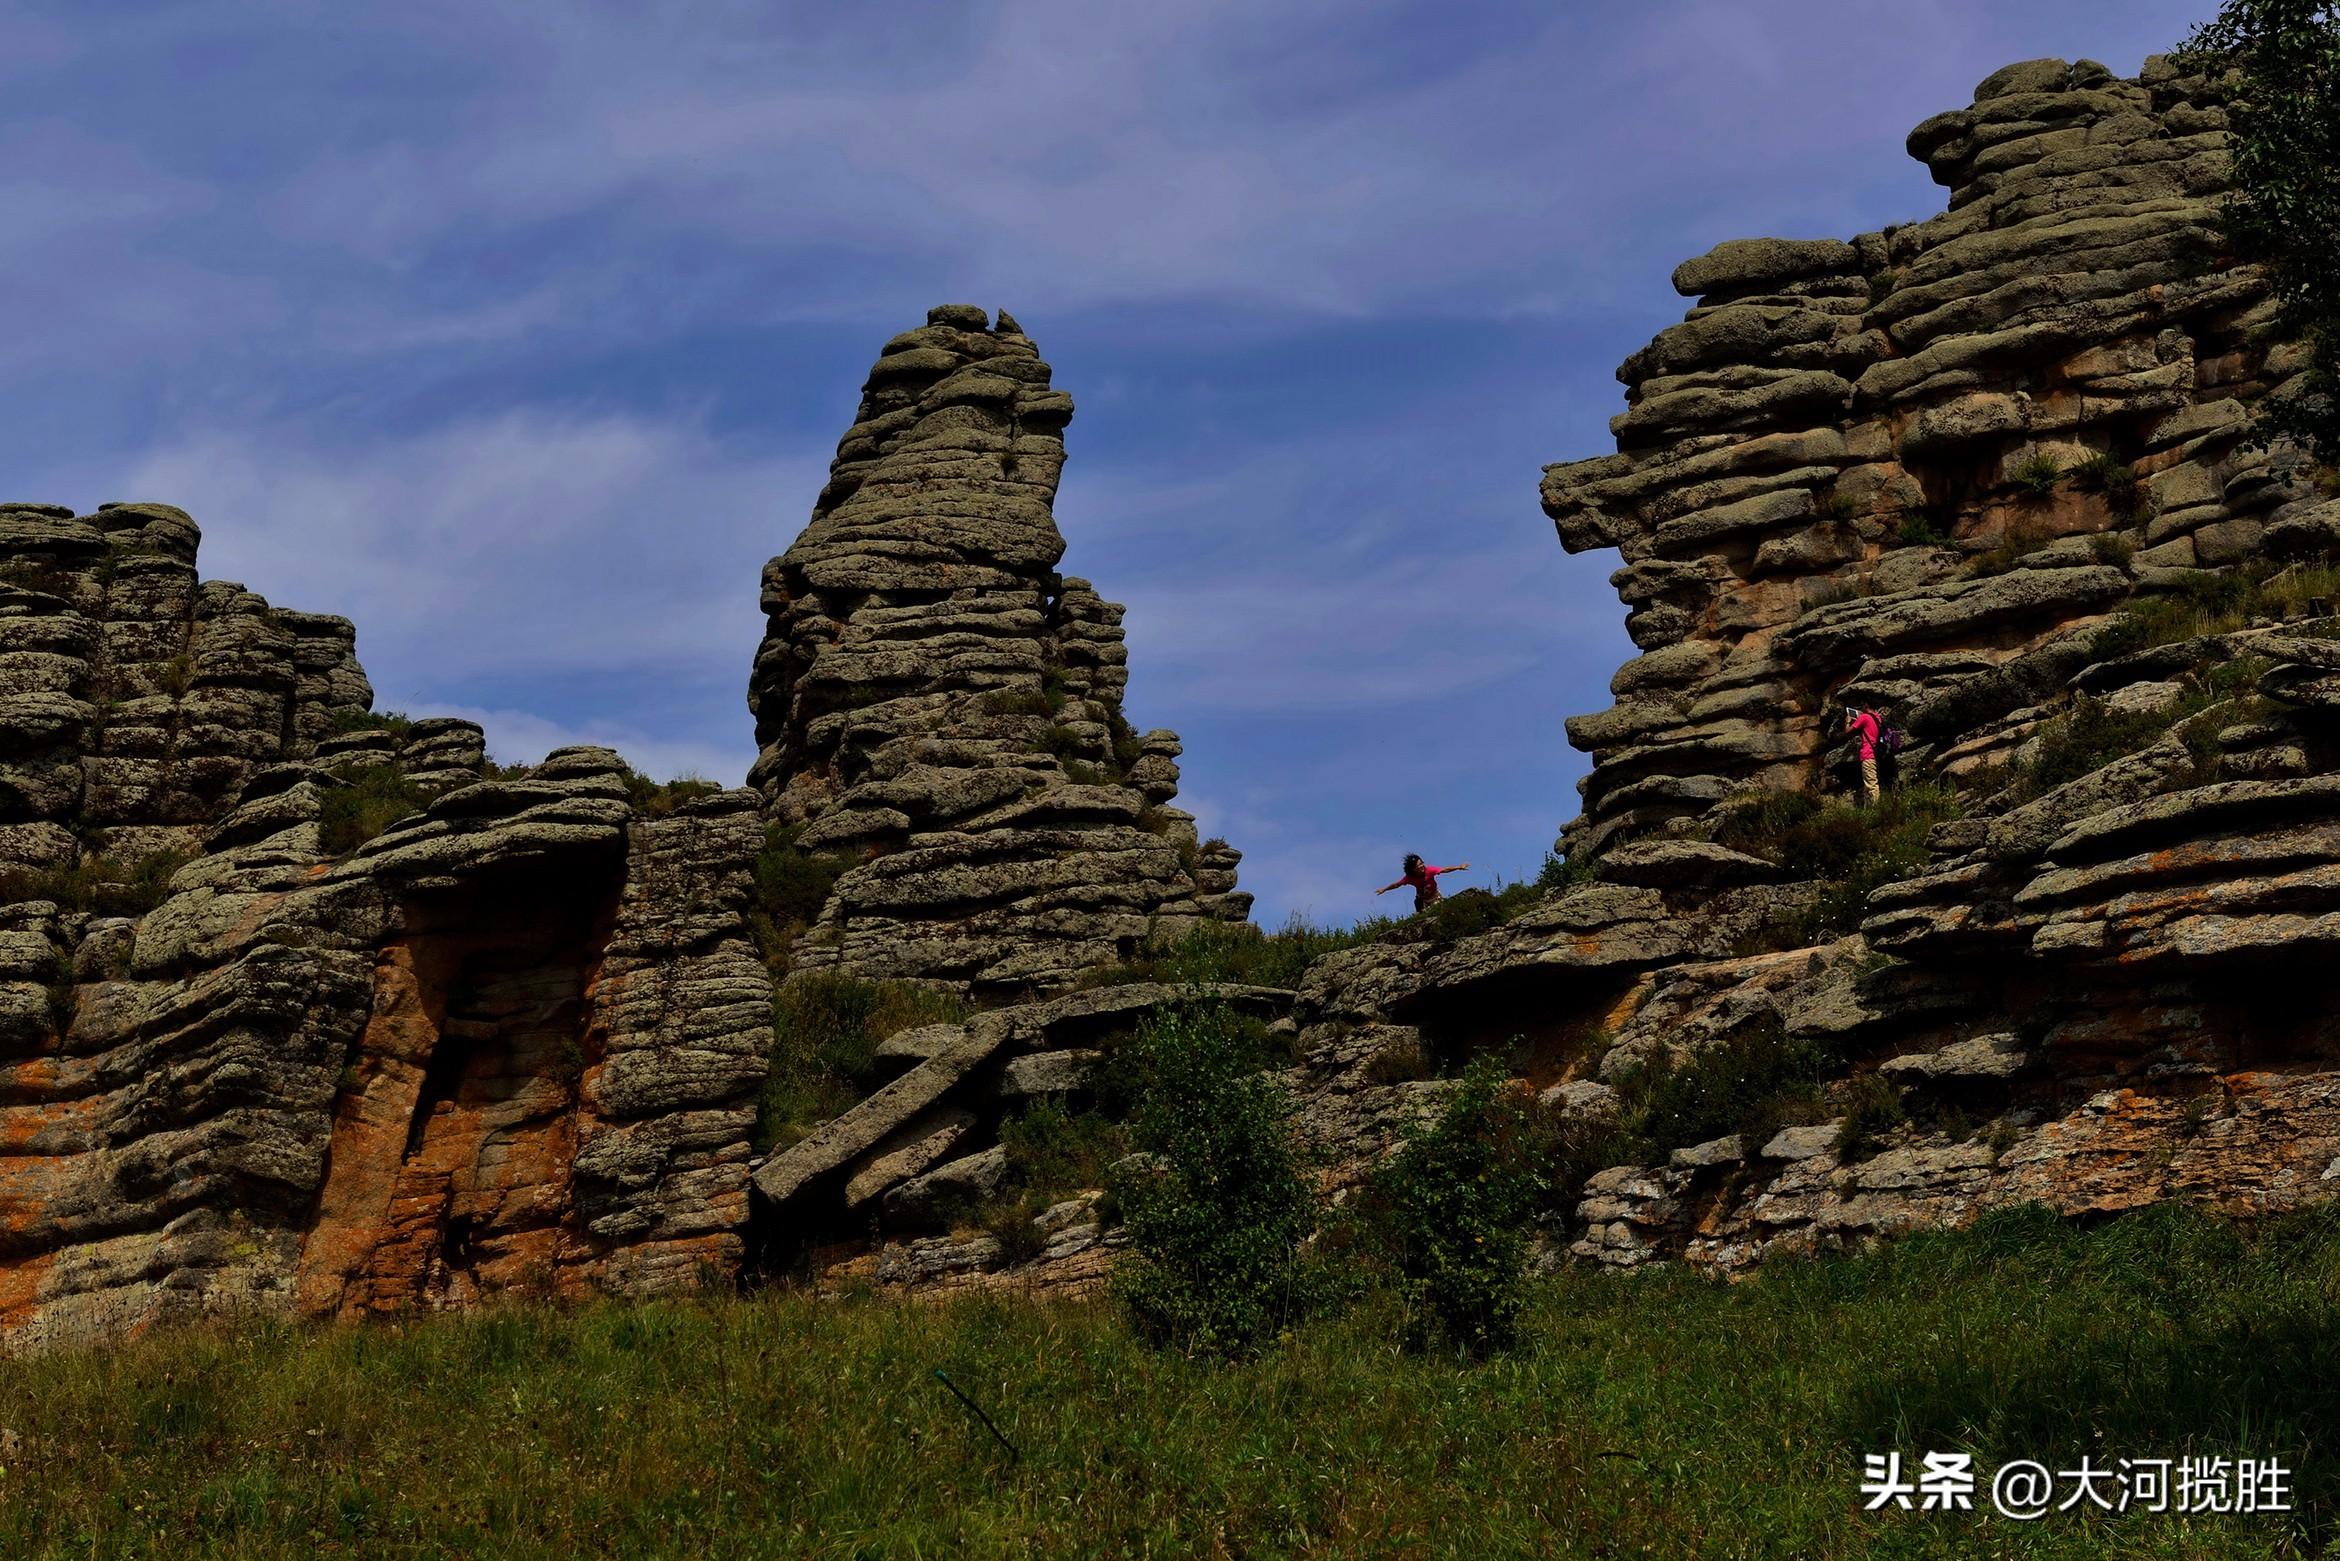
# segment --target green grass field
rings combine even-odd
[[[1480,1366],[1403,1354],[1387,1302],[1369,1298],[1238,1364],[1192,1361],[1140,1345],[1107,1306],[991,1299],[932,1305],[786,1294],[561,1311],[521,1308],[371,1327],[220,1326],[6,1364],[0,1388],[0,1554],[18,1555],[1433,1556],[2245,1556],[2315,1553],[2331,1530],[2340,1488],[2328,1459],[2340,1415],[2340,1220],[2291,1221],[2253,1236],[2167,1209],[2081,1232],[2026,1213],[1859,1257],[1776,1267],[1756,1283],[1727,1286],[1678,1275],[1562,1275],[1539,1285],[1521,1350]],[[2038,1521],[1857,1510],[1863,1452],[1971,1450],[1986,1473],[2007,1458],[2279,1455],[2297,1471],[2289,1518],[2052,1514]],[[938,1367],[983,1405],[1022,1452],[1013,1460],[933,1377]]]

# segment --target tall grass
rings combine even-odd
[[[757,1140],[764,1147],[781,1148],[797,1142],[814,1127],[859,1103],[875,1083],[877,1046],[894,1035],[922,1025],[955,1022],[966,1018],[970,1005],[952,993],[906,981],[876,981],[823,972],[799,973],[776,986],[773,999],[773,1051],[759,1105]]]
[[[1474,1367],[1404,1352],[1386,1300],[1313,1323],[1233,1365],[1144,1348],[1106,1306],[997,1299],[914,1306],[792,1295],[503,1311],[368,1327],[218,1326],[15,1363],[0,1378],[0,1552],[13,1556],[1057,1556],[1140,1555],[2260,1557],[2304,1553],[2332,1532],[2340,1481],[2326,1440],[2340,1421],[2340,1240],[2328,1215],[2249,1237],[2197,1215],[2162,1208],[2085,1231],[2019,1211],[1961,1235],[1920,1236],[1870,1256],[1777,1266],[1756,1283],[1727,1286],[1668,1271],[1622,1280],[1572,1271],[1536,1285],[1515,1351]],[[2066,1511],[2020,1526],[1989,1515],[1859,1510],[1863,1454],[1971,1451],[1984,1472],[2018,1456],[2069,1469],[2079,1457],[2279,1456],[2296,1468],[2296,1515],[2183,1518]],[[932,1376],[940,1368],[991,1415],[1021,1456],[1005,1453]]]

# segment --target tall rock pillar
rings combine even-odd
[[[761,753],[749,779],[801,851],[829,856],[845,868],[793,963],[995,991],[1062,986],[1080,971],[1212,918],[1243,920],[1250,900],[1235,890],[1236,851],[1197,840],[1191,816],[1168,805],[1177,785],[1175,733],[1132,731],[1120,708],[1126,676],[1119,607],[1055,568],[1066,547],[1051,512],[1073,406],[1014,319],[946,305],[883,348],[806,529],[764,572],[762,601],[770,621],[749,685]]]

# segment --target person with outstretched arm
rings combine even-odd
[[[1377,895],[1410,885],[1415,890],[1415,910],[1419,912],[1439,900],[1440,892],[1436,880],[1442,874],[1468,870],[1470,863],[1447,867],[1428,866],[1418,854],[1408,853],[1403,860],[1403,873],[1400,879],[1375,891]]]

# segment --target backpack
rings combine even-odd
[[[1877,751],[1888,756],[1897,755],[1904,741],[1904,735],[1898,728],[1891,726],[1883,726],[1876,742]]]

